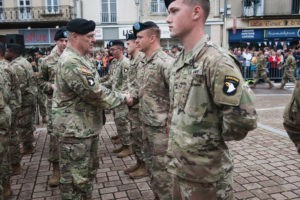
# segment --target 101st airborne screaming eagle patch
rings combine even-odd
[[[223,93],[229,96],[231,96],[235,94],[240,81],[239,79],[233,76],[230,76],[226,75],[224,79]]]

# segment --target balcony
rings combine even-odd
[[[101,13],[101,22],[104,23],[116,23],[117,21],[117,13],[110,13],[104,12],[106,13]]]
[[[44,23],[44,25],[46,21],[47,23],[56,22],[67,22],[72,19],[74,18],[74,16],[73,7],[67,5],[65,6],[54,6],[32,7],[24,7],[4,8],[0,8],[0,25],[7,24],[15,24],[20,23],[24,24],[33,23]]]

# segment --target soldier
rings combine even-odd
[[[38,78],[38,82],[39,88],[47,97],[48,122],[47,127],[47,131],[50,137],[49,150],[49,161],[53,167],[53,173],[49,181],[49,186],[57,186],[59,183],[60,172],[59,171],[59,161],[58,144],[58,140],[57,135],[53,133],[52,113],[51,109],[53,92],[55,88],[54,81],[55,75],[57,68],[58,61],[60,56],[66,47],[67,43],[67,32],[66,27],[61,27],[55,34],[54,38],[56,45],[54,49],[49,56],[43,59],[41,64],[40,71]]]
[[[288,49],[286,49],[285,52],[285,56],[287,57],[285,63],[282,67],[284,70],[284,72],[282,78],[281,85],[279,89],[284,89],[285,84],[289,81],[293,82],[294,84],[296,80],[294,76],[296,67],[297,67],[296,64],[295,58],[293,56],[290,50]]]
[[[0,200],[2,200],[7,199],[11,192],[10,187],[10,177],[8,159],[9,155],[8,151],[9,149],[9,131],[11,123],[11,111],[8,105],[9,93],[8,87],[4,77],[3,69],[1,67],[0,72],[0,125]]]
[[[102,122],[102,113],[104,108],[113,108],[128,100],[127,103],[130,103],[128,96],[123,94],[111,91],[100,84],[100,78],[94,66],[86,55],[92,51],[93,45],[96,41],[94,36],[95,22],[82,19],[73,19],[67,24],[68,38],[68,45],[60,57],[57,67],[57,71],[55,77],[55,88],[52,102],[53,132],[58,134],[59,142],[60,187],[62,200],[75,200],[79,199],[88,200],[92,199],[92,195],[93,183],[99,163],[98,150],[99,138],[99,134],[103,125]]]
[[[142,131],[141,122],[139,118],[139,113],[138,104],[137,104],[129,108],[129,112],[128,117],[130,122],[131,128],[132,148],[136,158],[137,162],[136,164],[124,170],[125,173],[130,175],[131,178],[141,178],[147,176],[147,171],[144,159],[142,148]],[[137,78],[138,65],[144,57],[144,53],[140,52],[135,43],[136,37],[134,34],[126,34],[126,39],[127,53],[131,56],[130,65],[130,69],[128,73],[128,90],[130,94],[132,89],[134,91],[134,85],[132,85]]]
[[[293,94],[288,104],[285,109],[283,117],[284,119],[283,125],[293,143],[295,144],[297,151],[300,155],[300,80],[297,80],[294,90]]]
[[[257,63],[255,69],[256,67],[256,72],[254,82],[251,88],[256,88],[256,85],[261,77],[264,81],[269,84],[269,89],[273,88],[274,86],[271,82],[269,78],[267,77],[266,68],[267,63],[266,62],[266,58],[264,56],[263,50],[259,50],[258,55]]]
[[[22,154],[28,154],[33,153],[34,149],[33,145],[34,137],[33,133],[35,129],[33,124],[34,120],[35,101],[36,89],[34,85],[33,72],[32,68],[30,64],[26,59],[22,57],[22,53],[24,49],[24,40],[23,35],[15,35],[19,38],[18,42],[12,41],[6,41],[7,45],[6,54],[5,52],[5,57],[9,62],[10,67],[17,76],[19,81],[20,86],[22,103],[20,112],[17,115],[18,122],[17,123],[17,131],[19,135],[23,148],[22,150]]]
[[[170,76],[170,110],[168,122],[169,137],[168,150],[169,159],[168,170],[172,175],[173,188],[172,199],[176,200],[183,199],[200,200],[198,199],[213,200],[220,199],[224,200],[233,199],[232,176],[233,167],[232,159],[225,141],[240,140],[244,138],[248,132],[256,127],[257,115],[254,106],[254,95],[243,79],[238,61],[226,50],[210,42],[204,34],[204,24],[209,14],[210,4],[208,0],[164,0],[169,13],[167,20],[172,38],[177,38],[182,41],[184,48],[174,63]]]
[[[110,88],[114,91],[125,92],[128,88],[127,79],[130,66],[129,61],[123,54],[124,47],[124,43],[119,40],[115,40],[110,42],[110,51],[112,55],[116,60],[114,67],[114,71],[112,77],[107,81],[103,83],[104,86]],[[122,105],[114,109],[114,119],[116,126],[118,135],[122,145],[118,148],[114,148],[113,152],[118,153],[116,157],[122,158],[132,154],[132,151],[130,135],[130,123],[128,117],[128,105]]]
[[[146,166],[150,174],[151,182],[151,187],[154,193],[156,199],[171,199],[170,188],[170,177],[166,170],[166,165],[165,158],[167,147],[168,138],[166,131],[167,118],[169,107],[169,91],[168,87],[169,79],[169,70],[171,69],[173,58],[165,53],[160,46],[160,38],[161,32],[158,25],[151,21],[143,23],[138,22],[133,25],[133,31],[137,38],[136,40],[137,46],[141,52],[145,53],[145,57],[138,67],[143,74],[137,76],[141,79],[137,81],[136,88],[137,92],[130,93],[139,104],[140,117],[142,124],[142,134]]]

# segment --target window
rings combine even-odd
[[[27,20],[31,19],[31,15],[30,0],[18,0],[18,16],[19,20]]]
[[[151,0],[151,13],[166,13],[166,9],[165,5],[164,0]]]
[[[0,20],[3,20],[3,2],[4,1],[0,0]]]
[[[246,16],[263,16],[264,14],[264,0],[243,0],[243,15]]]
[[[300,14],[300,0],[292,0],[292,14]]]
[[[116,23],[117,19],[116,1],[117,0],[102,0],[102,17],[101,22],[104,23]]]
[[[59,12],[58,7],[58,0],[45,0],[46,2],[46,13],[49,14],[53,13],[57,13]]]

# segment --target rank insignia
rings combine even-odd
[[[231,96],[235,94],[240,81],[239,79],[233,76],[230,76],[226,75],[224,79],[223,93],[229,96]]]

